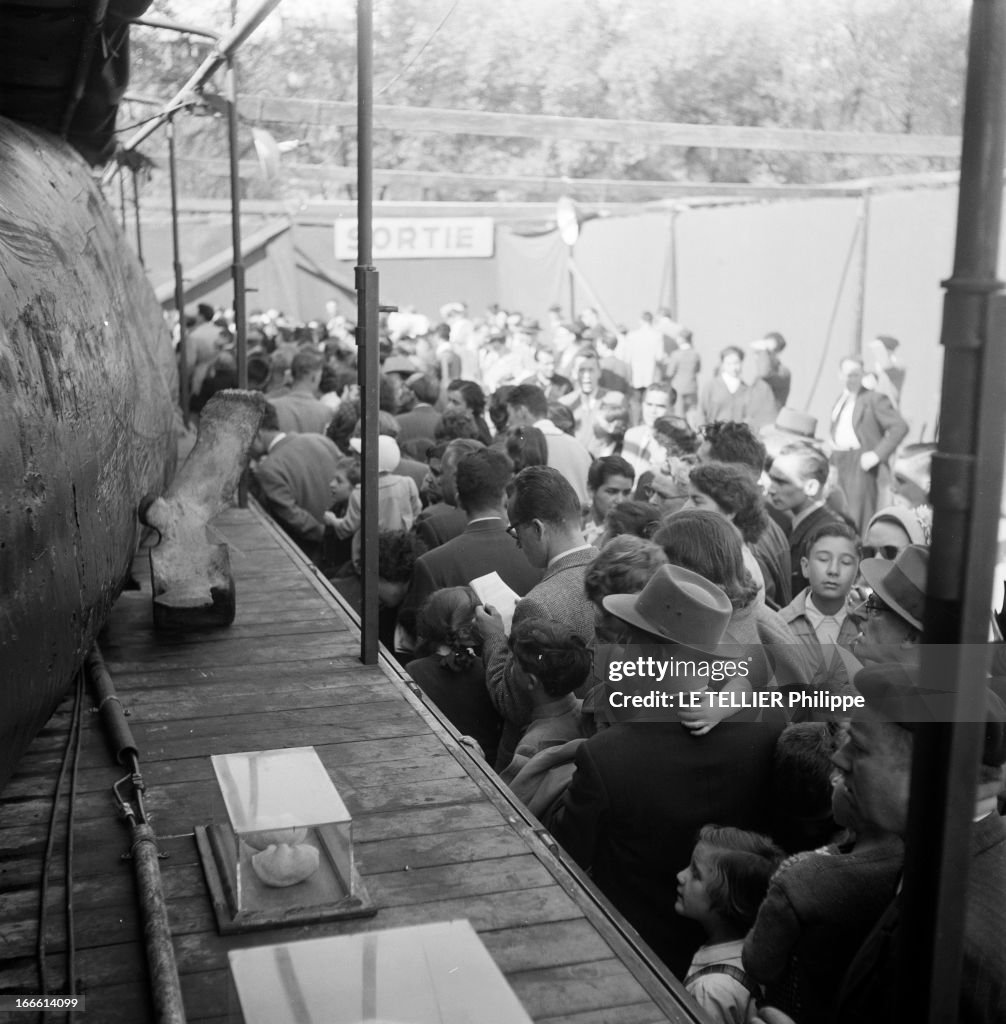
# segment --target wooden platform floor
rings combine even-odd
[[[227,968],[226,951],[248,945],[468,917],[533,1019],[544,1024],[635,1024],[696,1020],[680,1001],[681,986],[667,974],[650,970],[582,882],[568,872],[496,782],[457,745],[452,736],[387,665],[367,667],[359,663],[359,633],[337,597],[259,511],[234,509],[214,524],[230,545],[238,595],[236,622],[228,629],[174,640],[153,634],[146,558],[137,559],[144,590],[123,593],[100,643],[139,748],[149,811],[160,842],[162,874],[188,1021],[240,1022]],[[193,836],[193,826],[227,820],[209,760],[210,754],[313,744],[353,816],[358,866],[380,911],[373,919],[274,930],[236,937],[218,936]],[[128,827],[117,818],[109,787],[120,775],[86,696],[74,813],[73,903],[77,988],[87,996],[87,1024],[138,1024],[154,1020],[131,864],[121,856],[128,850]],[[41,869],[56,781],[72,717],[70,695],[37,738],[0,798],[0,994],[38,993],[37,925]],[[65,795],[61,802],[47,900],[46,943],[50,993],[68,992],[64,846],[67,827]],[[32,1014],[16,1013],[9,1019],[28,1022]]]

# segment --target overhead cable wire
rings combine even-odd
[[[419,49],[403,68],[374,94],[375,99],[383,94],[396,82],[404,76],[431,43],[458,6],[461,0],[454,0],[451,6],[431,34]]]

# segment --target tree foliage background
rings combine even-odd
[[[375,95],[379,104],[634,120],[893,133],[959,134],[961,127],[969,9],[966,0],[467,0],[375,0]],[[376,131],[374,165],[378,168],[527,176],[672,181],[815,183],[886,174],[953,168],[957,161],[645,146]],[[356,100],[355,24],[351,5],[311,7],[289,0],[240,51],[239,92],[303,99]],[[132,34],[130,92],[167,101],[207,53],[207,42],[136,27]],[[278,139],[299,139],[295,162],[348,167],[355,163],[355,129],[331,126],[263,123]],[[228,0],[155,0],[149,14],[225,31],[231,20]],[[226,130],[218,118],[180,118],[182,156],[221,159],[226,155]],[[533,189],[412,189],[394,185],[387,199],[537,199]],[[225,195],[227,180],[188,163],[181,185],[186,195]],[[249,177],[244,185],[249,196],[289,195],[289,186]],[[150,111],[132,104],[124,116],[138,119]],[[346,197],[350,187],[328,187],[328,198]],[[242,133],[243,156],[253,155],[248,129]]]

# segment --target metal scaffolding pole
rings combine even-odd
[[[972,10],[954,273],[947,282],[941,342],[945,349],[939,447],[933,458],[931,488],[934,518],[924,625],[923,688],[937,692],[951,691],[953,721],[916,726],[898,954],[896,1017],[901,1022],[937,1024],[958,1019],[972,821],[985,714],[985,695],[991,649],[987,644],[995,550],[1003,481],[1004,417],[1001,390],[1006,371],[1006,311],[997,270],[1002,194],[1004,130],[1006,126],[1006,0],[975,0]]]
[[[373,100],[372,62],[373,20],[371,0],[357,0],[358,87],[358,125],[357,148],[358,172],[357,218],[358,248],[355,282],[358,298],[358,370],[361,390],[362,474],[361,576],[362,582],[361,635],[361,659],[364,664],[376,664],[378,656],[378,526],[377,517],[378,483],[379,353],[378,327],[379,311],[379,289],[378,274],[372,263],[372,211],[373,199],[372,176]]]
[[[190,380],[189,375],[187,346],[187,328],[185,320],[185,296],[183,270],[180,251],[175,125],[173,116],[168,119],[167,127],[169,152],[169,181],[170,185],[175,305],[179,320],[179,340],[178,355],[179,377],[179,397],[184,424],[189,425]]]

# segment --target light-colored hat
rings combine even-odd
[[[778,413],[774,423],[762,428],[761,433],[766,434],[774,431],[792,435],[796,438],[803,438],[811,441],[816,440],[817,419],[811,415],[789,407],[783,407]]]
[[[401,452],[396,440],[390,436],[382,434],[378,438],[378,472],[391,472],[397,467],[401,460]],[[362,453],[362,438],[354,437],[349,440],[350,447],[358,453]]]
[[[926,538],[922,524],[913,510],[902,506],[889,506],[877,512],[869,521],[866,534],[877,521],[888,520],[896,522],[902,527],[912,544],[919,545],[926,545]]]
[[[729,624],[733,610],[730,600],[720,588],[698,574],[679,566],[662,565],[639,594],[615,594],[603,598],[603,607],[617,617],[647,632],[704,653],[716,654]]]
[[[868,584],[892,610],[916,629],[921,630],[925,603],[928,562],[928,548],[914,544],[904,548],[893,562],[878,558],[864,559],[860,566],[861,574]]]
[[[816,437],[817,419],[809,414],[784,406],[779,412],[774,423],[762,427],[759,433],[762,441],[771,455],[775,456],[787,445],[801,442],[819,445],[823,439]]]
[[[419,369],[418,365],[411,359],[405,356],[393,355],[387,358],[381,368],[381,372],[385,374],[394,373],[411,375]]]

